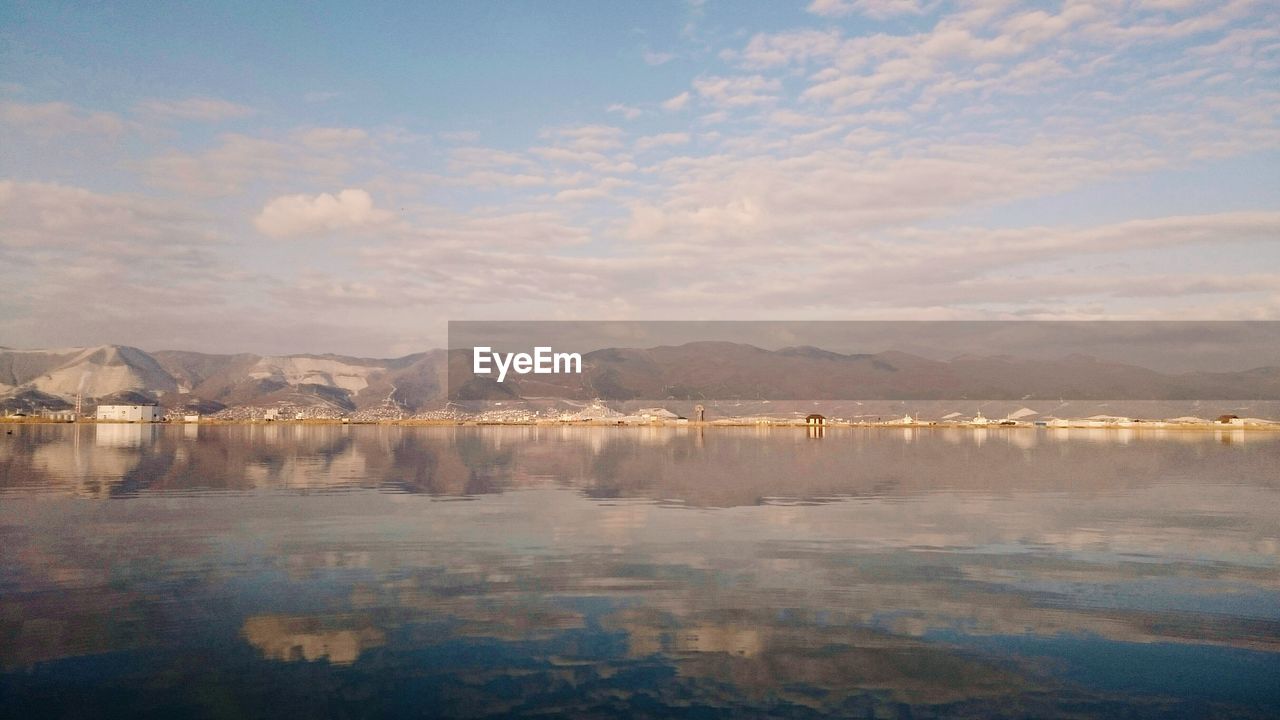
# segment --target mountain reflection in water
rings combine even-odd
[[[801,430],[495,427],[23,425],[0,442],[0,717],[181,715],[254,717],[566,715],[581,716],[991,716],[1268,717],[1280,709],[1280,436],[1264,433],[832,428],[815,438]]]

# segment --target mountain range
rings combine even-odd
[[[229,407],[289,405],[328,408],[344,412],[386,407],[409,413],[445,406],[449,376],[455,377],[453,400],[563,399],[580,401],[598,398],[610,401],[732,399],[756,400],[935,399],[1140,399],[1163,400],[1216,399],[1280,400],[1280,367],[1270,366],[1241,371],[1166,373],[1134,365],[1074,355],[1050,361],[1001,356],[962,356],[940,361],[897,351],[846,355],[808,346],[769,350],[739,343],[695,342],[649,348],[613,348],[584,353],[582,375],[518,376],[501,384],[469,376],[469,352],[436,350],[388,359],[309,354],[272,356],[143,350],[122,345],[40,350],[0,349],[0,407],[11,411],[68,408],[79,393],[87,407],[106,402],[157,402],[167,407],[207,413]]]
[[[14,350],[0,347],[0,405],[8,409],[68,408],[78,393],[87,405],[115,402],[158,402],[164,406],[206,413],[237,406],[268,406],[284,403],[302,406],[325,406],[342,412],[387,405],[410,411],[420,409],[444,397],[443,351],[419,353],[393,359],[374,359],[327,355],[262,356],[251,354],[211,354],[182,351],[148,352],[128,346],[108,345],[94,347],[46,350]]]

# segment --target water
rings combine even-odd
[[[253,426],[26,425],[0,437],[0,717],[574,716],[579,717],[1276,717],[1280,701],[1280,435],[1238,431],[1224,433],[1014,430],[828,430],[819,438],[801,429],[473,428]]]

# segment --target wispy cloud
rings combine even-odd
[[[658,52],[646,49],[642,54],[642,58],[647,65],[654,66],[658,66],[663,65],[677,58],[676,54],[668,52]]]
[[[36,136],[47,138],[69,135],[94,135],[117,136],[127,129],[128,123],[117,114],[106,112],[85,110],[64,102],[31,103],[11,102],[0,102],[0,123]]]
[[[619,103],[614,103],[607,107],[607,112],[619,114],[628,120],[633,120],[641,116],[643,112],[640,108]]]
[[[170,100],[150,99],[136,105],[135,111],[141,114],[161,118],[189,121],[212,122],[249,117],[256,112],[253,108],[240,104],[221,99],[208,97],[192,97],[184,99]]]
[[[722,76],[711,76],[696,78],[692,83],[698,95],[712,103],[720,106],[735,107],[754,105],[771,102],[777,98],[776,94],[781,88],[781,80],[760,75],[726,77]]]
[[[679,146],[689,143],[691,138],[689,134],[684,132],[672,132],[638,138],[635,143],[635,148],[638,153],[657,148]]]
[[[676,112],[683,109],[688,105],[691,95],[687,90],[678,94],[662,102],[661,105],[663,109],[669,112]]]
[[[303,100],[308,103],[322,103],[339,98],[342,94],[335,91],[328,91],[318,90],[306,92],[303,96]]]
[[[923,3],[918,0],[813,0],[807,7],[807,12],[826,17],[843,17],[858,13],[874,18],[880,19],[907,14],[920,14],[924,12]]]

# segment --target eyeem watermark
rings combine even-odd
[[[582,373],[582,359],[580,353],[570,353],[554,352],[551,347],[543,346],[535,347],[532,353],[510,353],[494,352],[491,347],[478,346],[473,348],[473,373],[478,376],[488,376],[495,368],[497,372],[497,382],[502,383],[505,379],[509,370],[521,375],[532,374]]]

